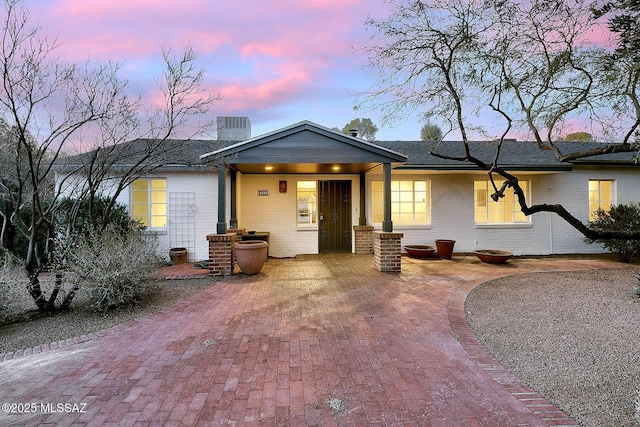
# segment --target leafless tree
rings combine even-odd
[[[114,62],[99,63],[90,61],[84,64],[66,63],[56,55],[58,40],[45,34],[41,27],[31,22],[28,10],[21,7],[19,0],[5,0],[0,33],[0,71],[2,75],[0,90],[0,114],[6,122],[10,138],[5,139],[3,147],[13,153],[12,169],[0,171],[0,192],[8,199],[11,210],[3,214],[3,224],[10,223],[29,243],[23,263],[29,280],[28,291],[41,311],[56,311],[56,300],[62,288],[62,274],[56,273],[56,283],[50,295],[45,295],[40,285],[39,276],[45,266],[62,246],[52,246],[60,237],[54,221],[64,195],[73,194],[78,204],[87,199],[91,201],[105,193],[111,197],[110,209],[115,203],[116,197],[136,178],[161,165],[168,152],[178,148],[166,142],[180,130],[190,129],[194,135],[209,127],[210,121],[193,124],[192,119],[205,116],[217,97],[202,93],[203,71],[195,66],[195,54],[191,48],[174,57],[170,51],[164,52],[165,74],[157,83],[165,103],[152,111],[146,110],[141,99],[129,95],[127,82],[120,77],[120,66]],[[83,157],[81,163],[71,164],[65,162],[66,156],[78,142],[94,141],[93,149]],[[135,153],[122,149],[122,142],[137,138],[145,142],[138,145]],[[55,168],[66,167],[55,183]]]
[[[383,112],[384,121],[389,121],[399,114],[420,109],[426,121],[434,117],[448,122],[449,128],[444,130],[444,136],[454,130],[458,130],[466,141],[469,127],[468,115],[472,115],[480,105],[468,96],[477,71],[469,66],[481,36],[491,28],[492,22],[486,19],[482,3],[462,0],[437,0],[426,3],[419,1],[394,1],[395,11],[388,19],[380,21],[368,19],[366,24],[375,30],[375,35],[371,38],[372,44],[365,48],[369,56],[369,65],[378,71],[378,78],[364,104],[372,103]]]
[[[376,31],[368,48],[369,65],[378,71],[378,80],[365,102],[383,111],[388,117],[419,109],[440,117],[449,117],[450,129],[460,133],[464,150],[464,156],[454,157],[439,153],[436,145],[431,150],[431,155],[473,164],[488,173],[495,191],[492,197],[497,201],[509,187],[517,196],[522,212],[528,215],[544,211],[556,213],[589,239],[624,238],[640,239],[640,231],[614,232],[592,230],[559,204],[539,204],[530,206],[516,176],[501,167],[500,152],[507,134],[514,129],[527,130],[541,150],[550,151],[559,161],[566,162],[602,154],[638,151],[633,139],[639,124],[640,110],[637,95],[639,66],[629,57],[618,59],[603,47],[589,42],[587,33],[603,23],[593,12],[598,5],[595,1],[585,0],[476,1],[472,0],[395,0],[392,15],[383,21],[370,20],[366,23]],[[586,149],[580,145],[574,145],[571,152],[565,152],[553,138],[566,120],[576,117],[609,125],[613,122],[627,124],[620,143],[604,144]],[[474,156],[470,142],[470,131],[482,135],[490,134],[485,128],[471,126],[480,111],[493,111],[495,121],[503,124],[492,162],[485,162]],[[499,187],[493,179],[495,173],[505,180]]]

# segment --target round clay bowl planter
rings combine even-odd
[[[264,241],[245,241],[235,243],[235,254],[238,265],[244,274],[251,274],[249,275],[258,274],[261,270],[267,257],[267,253],[268,243]]]
[[[407,245],[403,247],[407,253],[409,257],[413,258],[422,259],[430,258],[433,254],[435,252],[435,248],[433,246],[421,245]]]
[[[474,251],[474,255],[476,255],[482,262],[494,264],[500,264],[504,263],[514,255],[510,252],[498,250],[490,250],[484,249]]]
[[[450,260],[453,254],[453,249],[456,241],[447,239],[439,239],[435,241],[435,242],[438,255],[440,258]]]

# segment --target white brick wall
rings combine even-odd
[[[159,172],[147,177],[154,177],[167,178],[167,198],[171,192],[195,192],[195,204],[193,212],[195,223],[195,251],[188,251],[188,261],[198,261],[208,259],[209,250],[206,235],[216,233],[217,213],[217,172]],[[171,241],[171,234],[168,228],[173,225],[169,223],[166,231],[160,232],[158,236],[161,254],[168,259],[169,250],[171,246],[185,246],[184,242],[176,241]],[[123,192],[117,201],[128,206],[130,202],[130,193],[128,189]]]
[[[463,174],[442,172],[434,173],[393,171],[393,179],[409,176],[413,179],[431,179],[432,201],[432,224],[428,227],[403,227],[394,225],[394,231],[405,233],[401,244],[434,244],[435,239],[443,238],[456,240],[455,252],[467,252],[484,248],[507,250],[519,255],[543,254],[596,253],[603,252],[600,246],[585,243],[581,234],[555,214],[543,212],[532,215],[530,225],[499,226],[483,228],[474,224],[473,203],[473,179],[485,179],[486,173]],[[520,180],[530,180],[532,187],[531,203],[561,203],[574,215],[584,221],[588,220],[588,179],[615,179],[617,184],[617,203],[640,201],[640,175],[634,167],[622,171],[584,168],[576,171],[551,174],[520,173],[516,174]],[[371,180],[381,180],[381,176],[372,174],[366,178],[368,188]],[[371,219],[371,208],[369,204],[367,217]]]
[[[436,238],[456,239],[455,251],[470,252],[475,249],[488,248],[512,251],[518,255],[537,254],[598,253],[603,251],[600,246],[587,244],[576,230],[555,214],[539,213],[532,216],[531,224],[526,226],[507,226],[480,228],[474,224],[473,205],[473,179],[485,179],[486,174],[480,172],[464,174],[452,172],[400,172],[393,170],[393,178],[409,176],[413,179],[426,179],[431,181],[432,201],[432,224],[408,227],[394,226],[394,231],[404,234],[402,244],[433,244]],[[251,230],[271,232],[269,253],[273,256],[282,257],[318,253],[317,229],[296,228],[296,184],[297,180],[348,179],[352,180],[352,225],[358,225],[360,189],[358,175],[244,175],[239,173],[237,181],[239,197],[237,201],[239,227]],[[616,179],[617,204],[640,200],[640,174],[636,168],[618,170],[598,168],[582,168],[575,171],[549,174],[531,173],[516,174],[522,180],[530,179],[532,186],[531,203],[561,203],[573,214],[585,222],[588,217],[588,179]],[[190,262],[208,258],[206,235],[216,233],[217,213],[217,172],[172,172],[153,175],[167,178],[168,192],[195,192],[195,253],[189,253]],[[170,246],[169,233],[159,234],[162,251],[168,256]],[[288,193],[280,193],[277,188],[280,180],[288,181]],[[382,180],[382,175],[372,173],[367,176],[367,189],[372,180]],[[130,195],[126,189],[118,201],[128,206]],[[227,196],[227,225],[230,218],[230,197]],[[258,190],[268,190],[269,196],[258,196]],[[371,218],[371,205],[368,197],[367,218]],[[227,194],[230,194],[230,180],[227,179]]]
[[[292,257],[298,254],[318,254],[318,236],[317,227],[308,228],[296,226],[297,205],[296,198],[296,181],[308,181],[338,179],[352,181],[352,224],[357,226],[359,215],[359,177],[354,175],[275,175],[266,174],[262,175],[238,174],[238,187],[240,198],[238,205],[238,213],[239,227],[247,230],[264,231],[270,231],[270,242],[269,255],[276,257]],[[287,193],[279,193],[279,180],[287,181]],[[268,196],[258,196],[258,190],[268,190]]]

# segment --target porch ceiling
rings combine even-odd
[[[365,172],[379,165],[378,163],[283,163],[265,163],[257,164],[245,163],[233,164],[229,166],[244,174],[356,174]]]

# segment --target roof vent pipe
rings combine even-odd
[[[358,134],[359,132],[357,128],[350,128],[348,132],[350,136],[354,137],[358,137]]]

